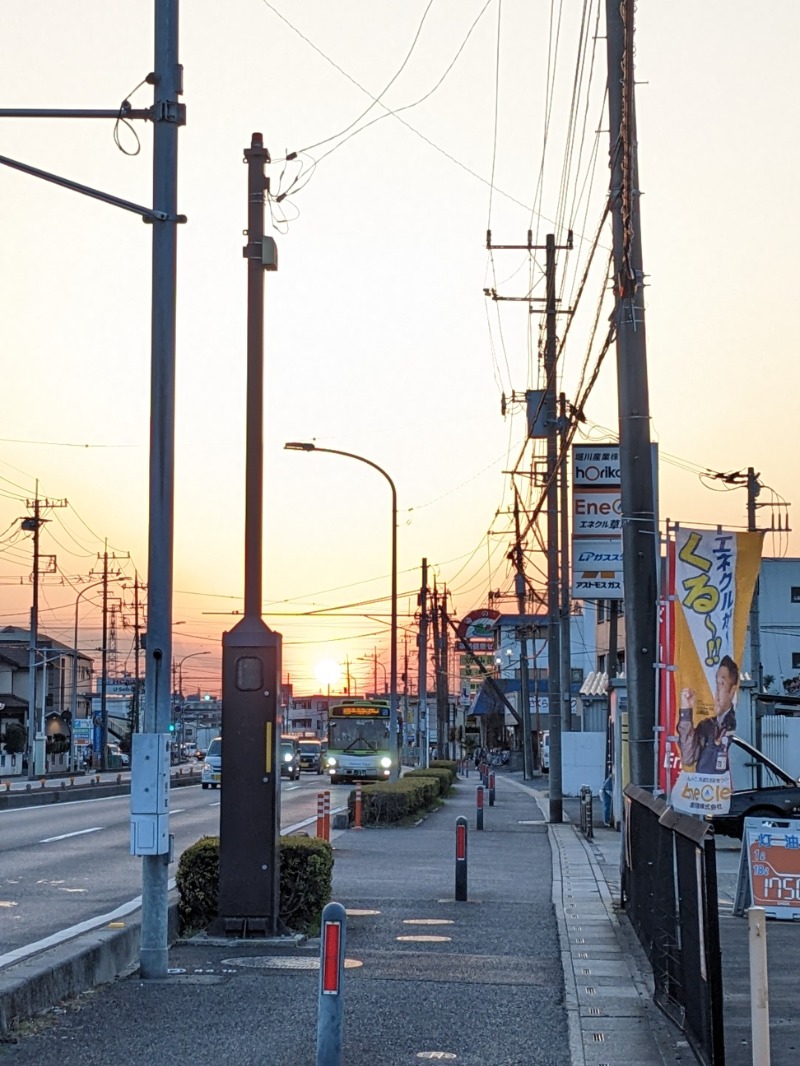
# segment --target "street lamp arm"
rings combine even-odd
[[[284,450],[316,452],[338,455],[351,458],[367,465],[379,472],[389,483],[392,493],[393,500],[396,505],[396,487],[393,480],[384,468],[365,457],[356,454],[341,450],[317,446],[312,442],[287,442],[284,446]]]
[[[390,730],[393,756],[397,753],[397,676],[398,672],[397,653],[397,495],[395,483],[388,473],[379,465],[363,456],[343,450],[321,447],[311,442],[287,442],[284,446],[285,450],[328,453],[352,459],[370,467],[382,475],[389,484],[391,491],[391,639],[390,660]],[[397,780],[399,775],[394,768],[395,761],[400,762],[394,758],[391,780]]]

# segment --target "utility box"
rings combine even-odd
[[[140,733],[132,736],[131,811],[131,825],[130,848],[132,855],[153,855],[168,854],[170,849],[169,832],[169,782],[171,734]]]

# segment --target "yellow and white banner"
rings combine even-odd
[[[681,769],[671,795],[674,808],[694,814],[728,813],[732,784],[728,754],[729,738],[736,728],[736,705],[748,618],[760,564],[763,534],[677,528],[675,535],[675,687],[679,706],[676,730]]]

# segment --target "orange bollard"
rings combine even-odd
[[[362,793],[361,786],[357,784],[355,791],[354,818],[354,829],[362,829]]]
[[[326,790],[323,794],[323,829],[324,827],[323,839],[329,842],[330,840],[330,792]]]

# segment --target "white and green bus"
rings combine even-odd
[[[332,784],[347,781],[370,781],[389,780],[393,763],[393,758],[390,741],[390,704],[388,700],[355,699],[345,699],[329,708],[328,717],[328,749],[326,758],[327,768]]]

